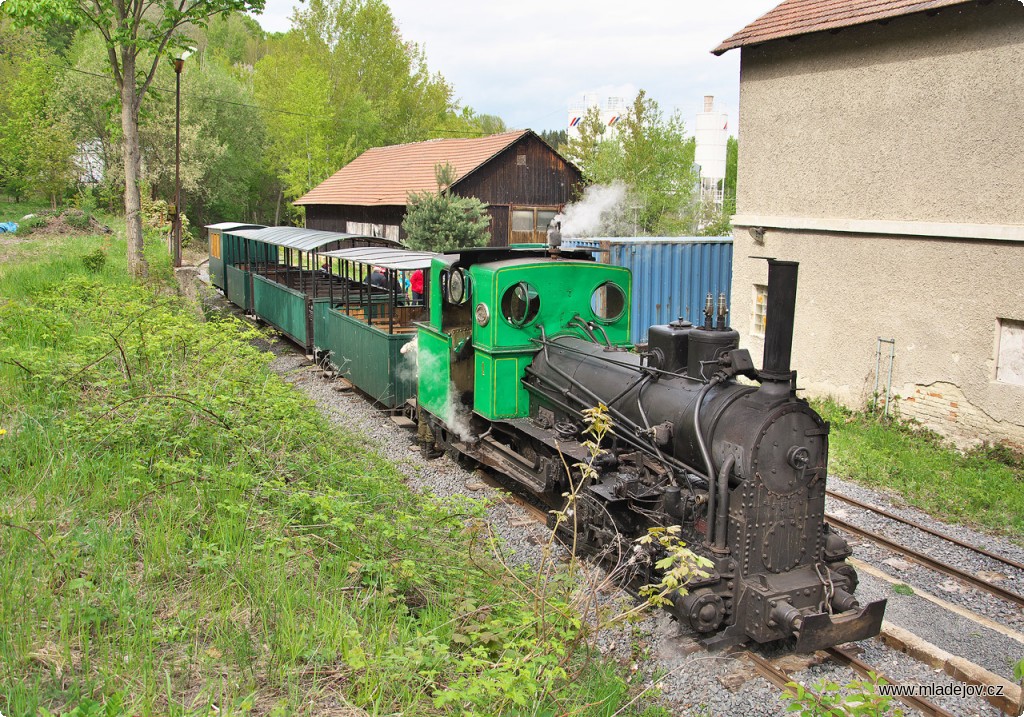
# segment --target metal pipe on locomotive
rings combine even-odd
[[[556,233],[547,251],[476,250],[435,260],[437,304],[431,296],[432,324],[420,326],[420,350],[443,364],[442,370],[420,378],[420,406],[439,443],[499,469],[554,506],[568,485],[561,456],[579,457],[583,410],[601,404],[607,407],[614,427],[594,465],[598,477],[587,483],[574,504],[577,543],[629,557],[640,581],[656,581],[655,554],[639,560],[637,538],[653,525],[677,525],[690,548],[713,561],[709,575],[689,583],[686,594],[673,596],[671,612],[683,623],[706,636],[710,646],[795,638],[795,650],[808,651],[879,633],[885,600],[861,606],[854,596],[857,574],[846,561],[851,548],[823,521],[829,427],[796,392],[796,373],[790,369],[798,264],[770,259],[763,365],[758,371],[729,323],[725,296],[707,298],[701,327],[682,320],[650,328],[647,351],[631,352],[614,322],[598,320],[598,303],[617,300],[605,272],[587,267],[582,255],[562,251]],[[476,312],[462,306],[474,285],[478,290]],[[517,399],[501,413],[499,396],[511,390]],[[532,276],[563,277],[539,290]],[[460,430],[450,424],[458,411],[464,416]],[[544,314],[543,302],[563,302]],[[441,399],[438,376],[449,395]]]

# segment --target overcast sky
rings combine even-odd
[[[716,96],[716,107],[729,112],[731,134],[737,129],[739,50],[715,58],[709,51],[731,34],[777,5],[782,0],[595,0],[569,3],[558,0],[514,0],[498,3],[463,0],[387,0],[406,40],[419,43],[425,50],[431,71],[440,72],[453,87],[460,102],[479,112],[499,115],[511,128],[565,129],[569,103],[585,93],[625,97],[629,101],[643,87],[665,111],[679,110],[690,130],[707,94]],[[269,31],[287,31],[295,0],[269,0],[259,21]]]

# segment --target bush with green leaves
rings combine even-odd
[[[888,683],[874,673],[870,673],[867,680],[854,680],[842,687],[833,682],[823,681],[811,690],[796,682],[790,682],[783,694],[783,700],[788,702],[787,712],[798,714],[802,717],[902,717],[903,711],[892,706],[893,697],[880,695],[877,686]]]
[[[86,269],[94,273],[100,271],[106,263],[107,256],[105,251],[101,248],[100,248],[83,256],[82,261]]]
[[[79,229],[88,229],[91,224],[91,217],[89,213],[81,210],[72,209],[64,212],[61,216],[69,226]]]

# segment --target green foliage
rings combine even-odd
[[[737,185],[738,161],[738,138],[731,136],[727,139],[726,162],[726,176],[725,178],[723,212],[728,218],[736,213]]]
[[[0,85],[4,88],[0,96],[0,189],[16,198],[29,193],[46,197],[54,208],[70,185],[75,173],[73,157],[76,150],[70,126],[63,114],[62,108],[54,99],[54,90],[61,74],[53,66],[55,56],[32,31],[12,29],[10,20],[0,15]]]
[[[399,473],[359,438],[326,421],[303,395],[267,367],[274,358],[253,346],[269,338],[240,320],[211,311],[208,322],[166,285],[147,288],[130,281],[122,267],[125,243],[107,238],[77,237],[18,243],[39,260],[0,264],[0,583],[0,668],[5,676],[4,714],[61,713],[78,717],[121,714],[238,715],[275,703],[272,714],[296,714],[329,699],[382,714],[556,714],[571,705],[577,715],[611,715],[630,700],[624,682],[591,654],[578,613],[567,606],[579,586],[554,572],[542,591],[525,572],[507,569],[495,556],[501,549],[482,532],[482,505],[466,500],[439,500],[410,492]],[[94,272],[84,267],[84,257],[107,245],[111,260]],[[155,242],[148,258],[162,277],[170,274],[161,243]]]
[[[406,244],[413,249],[433,251],[442,251],[459,248],[485,245],[489,239],[489,217],[484,203],[475,198],[458,196],[448,191],[456,177],[454,168],[449,164],[435,166],[435,172],[438,189],[437,193],[411,193],[408,199],[406,215],[402,225],[407,235]]]
[[[934,433],[911,421],[881,420],[865,412],[851,411],[832,399],[813,402],[814,407],[831,425],[829,470],[842,477],[897,492],[909,503],[932,514],[965,524],[976,524],[1004,532],[1018,540],[1024,539],[1024,463],[1008,464],[983,452],[962,453]]]
[[[94,273],[100,271],[106,263],[107,256],[105,251],[101,248],[83,256],[82,260],[84,265],[87,270]]]
[[[79,229],[88,229],[91,223],[91,217],[89,213],[80,210],[73,209],[64,211],[61,215],[65,222],[72,227]]]
[[[564,129],[559,130],[547,130],[541,131],[539,135],[543,141],[560,152],[566,152],[568,148],[568,132]]]
[[[628,188],[626,222],[618,231],[622,234],[653,235],[689,234],[695,231],[697,173],[694,166],[694,139],[686,137],[684,124],[678,113],[666,117],[656,102],[641,89],[631,106],[617,124],[617,139],[605,139],[606,128],[600,119],[598,107],[591,107],[579,123],[580,137],[569,142],[568,155],[581,169],[587,182],[593,184],[610,184],[616,181],[624,182]]]
[[[893,592],[900,595],[907,596],[913,595],[914,591],[912,587],[908,585],[900,583],[901,584],[894,584],[892,587]]]
[[[660,579],[658,583],[644,586],[640,589],[641,596],[645,597],[649,604],[658,607],[672,606],[674,597],[681,597],[687,594],[685,586],[692,578],[704,578],[709,576],[708,569],[713,567],[713,563],[705,557],[697,555],[690,551],[679,538],[680,526],[674,526],[649,528],[647,534],[638,539],[638,544],[643,545],[658,544],[661,556],[654,565],[660,572]]]
[[[1015,680],[1019,683],[1024,685],[1024,657],[1013,664],[1013,675]]]
[[[46,216],[36,215],[21,219],[18,223],[18,234],[20,235],[31,234],[33,230],[45,227],[48,225],[49,221]]]
[[[381,0],[312,0],[296,11],[291,32],[269,41],[267,54],[256,64],[254,81],[258,104],[292,113],[266,115],[269,144],[267,151],[268,166],[280,177],[285,198],[296,199],[370,147],[423,140],[436,136],[474,135],[504,127],[500,119],[457,109],[451,88],[439,74],[430,74],[421,48],[403,39],[389,7]]]
[[[902,717],[902,710],[892,707],[893,697],[878,695],[878,685],[889,684],[872,672],[867,680],[855,680],[842,687],[832,682],[822,682],[812,691],[795,682],[789,683],[782,699],[788,703],[787,712],[797,713],[803,717],[880,717],[888,715],[895,717]]]
[[[105,0],[94,0],[90,4],[73,0],[7,0],[0,9],[22,26],[49,27],[68,24],[94,28],[101,34],[108,62],[106,71],[112,79],[111,94],[120,108],[125,187],[124,201],[128,242],[127,260],[129,269],[136,277],[144,277],[148,271],[144,255],[143,230],[138,213],[143,168],[139,132],[139,122],[143,99],[151,87],[165,53],[186,49],[189,38],[185,32],[187,27],[204,27],[209,18],[221,14],[247,10],[262,11],[266,0]],[[47,152],[48,161],[53,159],[55,152]]]

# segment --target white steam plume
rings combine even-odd
[[[580,201],[566,206],[563,212],[554,218],[561,222],[561,233],[565,237],[609,236],[613,235],[613,227],[620,224],[626,209],[625,202],[627,190],[624,183],[617,181],[609,185],[593,185],[586,188]]]

